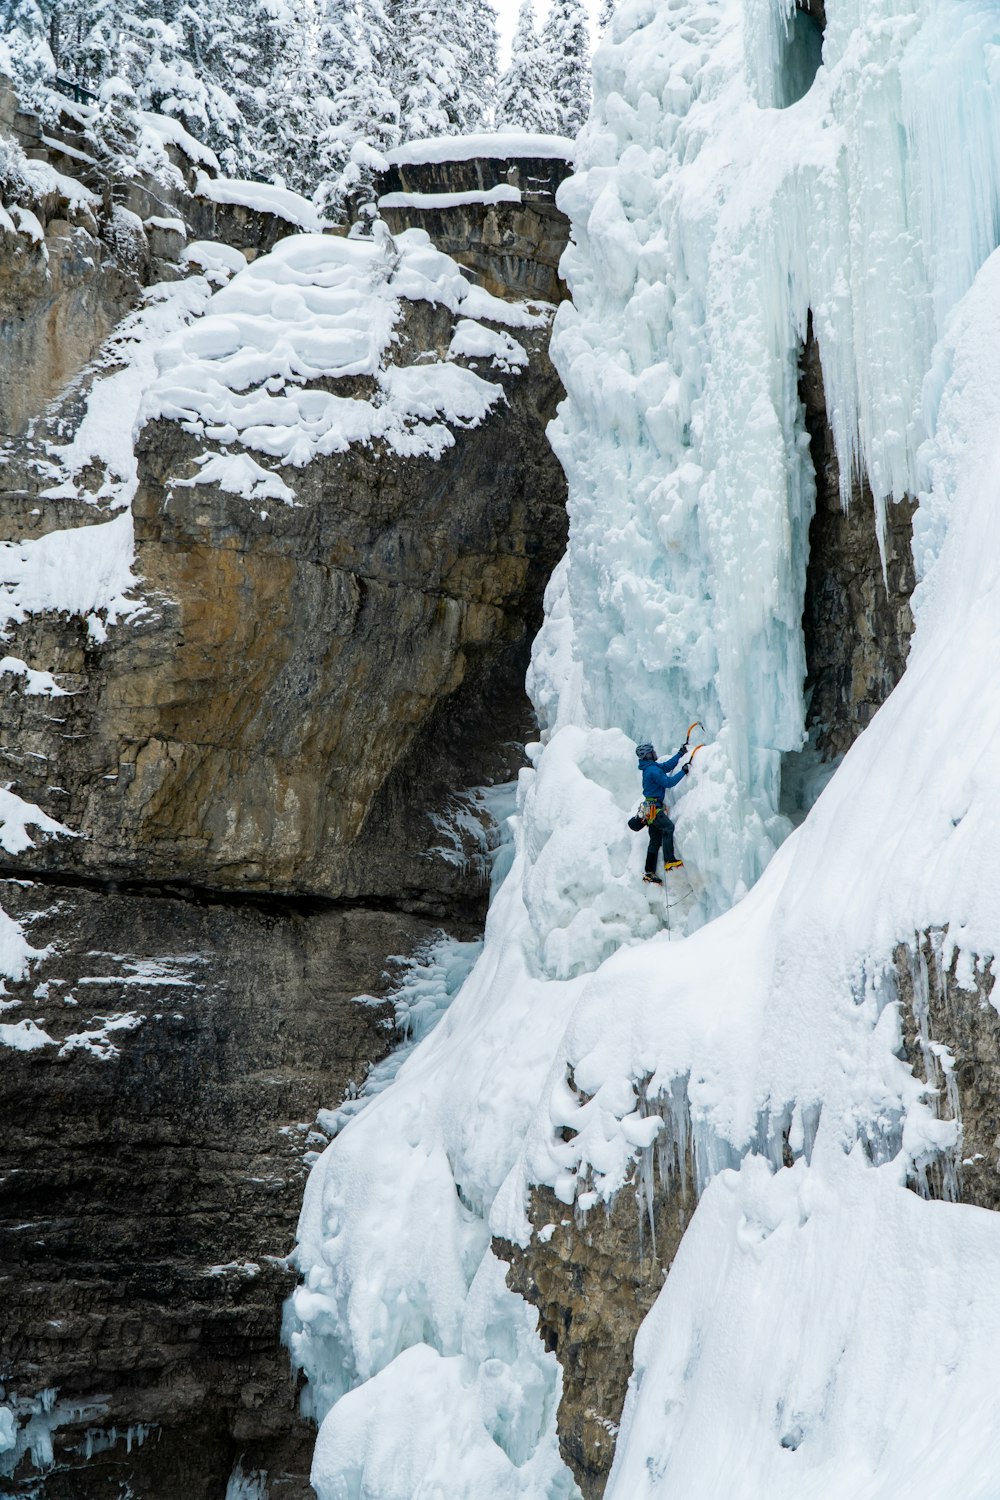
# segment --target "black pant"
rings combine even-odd
[[[674,824],[661,807],[648,827],[649,845],[645,862],[645,870],[649,875],[656,872],[657,855],[662,845],[664,864],[670,864],[675,860],[674,843]]]

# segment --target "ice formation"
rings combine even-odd
[[[575,236],[564,262],[575,300],[558,313],[553,352],[569,393],[553,436],[570,478],[571,543],[550,590],[530,683],[545,732],[520,787],[513,865],[491,908],[482,955],[439,1024],[316,1164],[306,1198],[288,1337],[320,1425],[314,1476],[322,1500],[435,1494],[446,1450],[449,1496],[573,1494],[556,1459],[552,1412],[561,1377],[495,1267],[490,1234],[527,1242],[530,1189],[547,1183],[570,1211],[618,1193],[670,1132],[689,1141],[701,1199],[661,1296],[641,1332],[609,1490],[610,1500],[794,1497],[996,1496],[995,1425],[984,1398],[1000,1378],[997,1317],[988,1292],[1000,1271],[1000,1222],[982,1209],[918,1198],[905,1182],[955,1149],[960,1128],[900,1058],[893,952],[934,929],[965,977],[997,951],[1000,844],[994,651],[1000,629],[997,526],[1000,461],[1000,72],[1000,14],[977,0],[827,0],[823,44],[785,0],[624,0],[595,62],[595,105],[562,196]],[[880,518],[903,494],[917,495],[915,631],[907,673],[793,834],[777,813],[782,754],[803,742],[801,611],[813,490],[797,388],[797,360],[811,311],[844,484],[863,465]],[[631,743],[652,734],[668,752],[697,717],[712,739],[675,810],[690,886],[670,933],[637,878],[642,855],[622,825],[637,792]],[[498,1424],[487,1392],[494,1377],[526,1424]]]

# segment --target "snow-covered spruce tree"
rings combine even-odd
[[[600,35],[604,34],[610,25],[616,9],[616,0],[602,0],[601,6],[598,19],[598,28]]]
[[[317,53],[317,74],[326,117],[319,137],[319,184],[315,196],[322,211],[334,219],[342,218],[368,196],[378,155],[399,142],[399,108],[393,88],[401,71],[391,10],[381,0],[327,0],[321,20]]]
[[[107,79],[120,74],[122,63],[122,35],[135,27],[136,19],[130,7],[117,4],[115,0],[77,0],[77,2],[52,7],[50,37],[58,73],[97,92]]]
[[[543,41],[561,133],[573,137],[578,133],[586,119],[590,103],[590,75],[588,22],[583,0],[553,0],[543,32]]]
[[[393,77],[401,104],[401,137],[405,140],[479,128],[490,122],[496,77],[496,19],[489,0],[467,0],[459,7],[451,0],[399,0],[393,8],[397,60]]]
[[[224,170],[235,176],[244,162],[246,124],[238,96],[244,71],[250,62],[248,46],[237,23],[236,7],[223,0],[210,0],[203,4],[161,4],[156,15],[150,7],[123,42],[128,54],[124,69],[135,86],[139,106],[177,119],[191,134],[217,152]]]
[[[480,129],[493,123],[494,101],[498,78],[498,50],[496,13],[489,0],[464,0],[463,5],[455,6],[465,44],[459,48],[460,81],[459,128],[466,131]]]
[[[0,34],[4,36],[14,72],[14,81],[22,101],[47,110],[52,105],[47,93],[55,74],[96,92],[103,81],[120,71],[122,31],[136,23],[131,6],[117,4],[112,0],[25,0],[0,0]]]
[[[255,1],[252,21],[253,61],[240,95],[241,113],[248,126],[248,158],[250,167],[261,176],[279,176],[297,191],[313,191],[321,172],[320,141],[328,121],[331,103],[318,45],[314,0]]]
[[[47,82],[56,68],[50,44],[48,6],[43,7],[34,0],[0,0],[0,32],[4,45],[4,67],[9,70],[23,106],[39,109],[47,94]]]
[[[461,51],[463,43],[451,0],[404,0],[399,15],[401,106],[401,134],[403,140],[419,139],[461,129]]]
[[[522,0],[512,47],[511,63],[498,84],[495,109],[495,119],[498,130],[506,128],[556,133],[560,127],[545,56],[536,31],[533,0]]]

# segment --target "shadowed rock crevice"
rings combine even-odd
[[[911,545],[914,500],[887,503],[884,545],[885,568],[879,547],[874,500],[866,477],[854,477],[847,509],[841,500],[841,475],[828,416],[819,353],[810,318],[807,339],[801,355],[799,389],[815,478],[816,502],[809,534],[809,556],[802,621],[806,656],[807,748],[801,753],[783,757],[783,802],[793,819],[806,811],[834,767],[897,684],[905,668],[913,626],[910,598],[915,584]]]

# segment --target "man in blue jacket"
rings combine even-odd
[[[648,827],[649,845],[645,862],[644,882],[663,884],[656,872],[657,856],[662,846],[665,872],[682,866],[682,861],[676,858],[674,850],[674,825],[667,813],[664,798],[666,789],[676,787],[689,772],[689,762],[675,775],[670,775],[689,749],[686,743],[675,755],[661,762],[657,760],[655,748],[650,742],[637,745],[636,753],[642,777],[642,787],[645,804],[644,815]]]

